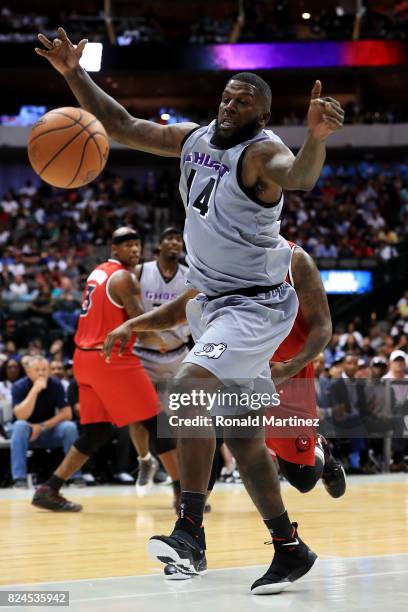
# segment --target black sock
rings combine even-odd
[[[185,519],[196,526],[201,528],[203,521],[203,516],[206,499],[206,494],[187,491],[182,491],[180,503],[180,519]]]
[[[289,519],[286,509],[285,512],[279,516],[270,519],[264,520],[264,522],[270,533],[274,542],[274,543],[278,543],[280,539],[285,540],[292,539],[294,532],[294,528]]]
[[[58,492],[65,482],[65,480],[59,477],[54,474],[52,474],[50,478],[47,480],[45,484],[54,490]]]
[[[181,493],[181,489],[180,480],[176,480],[172,481],[173,492],[176,494],[180,494]]]
[[[188,532],[188,533],[202,542],[204,535],[204,530],[202,526],[204,509],[206,498],[206,494],[182,491],[181,495],[179,519],[177,521],[175,525],[175,530],[181,529]]]

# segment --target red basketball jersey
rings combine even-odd
[[[310,329],[303,316],[300,307],[290,333],[280,345],[271,359],[271,361],[278,362],[288,361],[296,356],[303,347],[309,333]],[[299,372],[294,376],[300,378],[314,378],[314,370],[313,363],[309,363]],[[293,286],[293,280],[290,266],[286,281]],[[293,242],[289,242],[292,252],[292,256],[297,245]]]
[[[123,323],[129,318],[123,306],[115,302],[109,294],[109,285],[114,275],[118,272],[126,269],[120,262],[113,258],[95,268],[88,278],[83,294],[82,306],[75,338],[75,344],[80,348],[101,348],[108,333]],[[135,333],[125,348],[125,353],[130,353],[135,341]]]

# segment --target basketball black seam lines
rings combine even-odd
[[[83,147],[79,164],[76,172],[74,176],[71,181],[66,185],[67,189],[74,182],[78,175],[80,171],[83,161],[85,154],[86,148],[90,140],[93,140],[91,135],[89,135]]]
[[[39,173],[40,178],[43,173],[65,148],[69,146],[82,132],[83,131],[87,131],[88,135],[89,133],[86,129],[90,125],[96,121],[97,121],[97,119],[93,119],[90,123],[85,126],[80,126],[83,128],[74,136],[58,150],[54,155],[41,170]]]
[[[74,127],[76,125],[80,125],[79,121],[75,121],[71,124],[63,127],[53,128],[52,128],[37,135],[30,140],[30,145],[36,140],[41,137],[48,134],[56,131],[60,131]]]
[[[89,126],[82,126],[81,122],[82,118],[82,114],[81,109],[76,109],[78,110],[80,115],[78,120],[75,120],[74,118],[67,114],[60,111],[49,111],[52,113],[69,118],[74,120],[75,123],[80,124],[83,129],[84,130],[91,136],[97,148],[101,161],[101,167],[103,163],[103,156],[98,144],[96,140],[93,138],[94,134],[99,134],[105,136],[105,133],[98,132],[92,133],[86,128]]]
[[[85,153],[86,148],[90,139],[94,143],[98,151],[100,158],[100,163],[102,167],[103,162],[103,158],[98,147],[96,142],[93,136],[98,135],[106,136],[105,135],[105,134],[101,132],[94,132],[90,134],[89,134],[88,138],[85,143],[82,151],[80,163],[78,167],[78,169],[74,177],[67,186],[68,187],[73,183],[77,176],[80,170],[83,160]]]

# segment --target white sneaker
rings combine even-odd
[[[114,478],[120,482],[126,484],[134,484],[135,481],[133,477],[129,474],[125,472],[121,472],[114,475]]]
[[[152,456],[151,458],[144,460],[138,457],[139,469],[137,478],[136,483],[136,494],[142,497],[147,495],[150,491],[152,489],[154,477],[159,467],[158,461]]]
[[[85,482],[87,484],[95,484],[96,482],[95,477],[90,473],[84,473],[83,475],[82,473],[82,478]]]

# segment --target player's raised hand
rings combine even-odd
[[[55,69],[63,75],[78,66],[84,49],[88,39],[83,39],[76,45],[72,44],[63,28],[59,27],[58,32],[59,36],[51,41],[43,34],[38,34],[38,38],[45,48],[35,48],[35,52],[39,55],[46,58],[52,65]]]
[[[118,354],[122,355],[128,342],[130,341],[132,333],[132,328],[129,324],[129,322],[126,322],[116,328],[109,333],[106,338],[103,346],[102,351],[105,357],[106,362],[109,363],[111,359],[111,355],[115,345],[119,342],[119,350]]]
[[[339,102],[333,98],[327,97],[321,98],[322,86],[321,82],[317,80],[314,85],[311,94],[310,104],[307,118],[309,130],[312,136],[320,140],[325,140],[331,134],[342,128],[344,121],[344,112]]]

